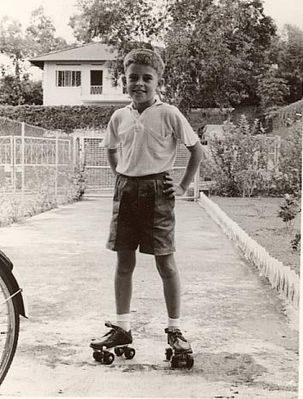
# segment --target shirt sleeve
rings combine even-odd
[[[107,127],[105,136],[102,145],[102,147],[110,149],[114,149],[118,148],[120,141],[120,139],[118,133],[118,124],[119,120],[118,118],[117,111],[115,111],[113,115],[111,117]]]
[[[173,106],[173,124],[174,134],[177,139],[182,143],[187,146],[194,146],[199,140],[199,138],[197,134],[196,134],[186,118],[185,117],[179,110],[178,108]]]

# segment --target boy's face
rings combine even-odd
[[[146,108],[152,105],[155,100],[156,90],[161,81],[158,76],[156,70],[152,67],[147,65],[139,64],[132,64],[127,67],[126,73],[126,87],[128,93],[132,99],[135,106],[140,113]]]

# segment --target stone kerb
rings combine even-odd
[[[205,194],[201,193],[201,197],[198,201],[199,205],[204,208],[208,215],[222,228],[225,233],[231,240],[235,241],[245,257],[255,265],[259,271],[261,275],[267,278],[271,284],[273,288],[279,292],[293,305],[295,309],[299,309],[300,295],[300,285],[299,276],[292,270],[281,262],[269,255],[265,248],[260,245],[254,240],[236,223],[225,214],[220,207],[208,198]]]

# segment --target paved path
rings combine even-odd
[[[115,254],[104,249],[111,212],[110,199],[92,198],[36,216],[21,223],[0,229],[0,247],[12,260],[22,277],[31,311],[29,320],[22,320],[17,354],[8,375],[1,388],[2,395],[28,396],[169,397],[283,399],[297,398],[298,336],[285,315],[283,304],[273,291],[241,257],[234,246],[196,203],[179,200],[177,207],[177,261],[181,270],[183,298],[183,328],[193,347],[195,354],[195,365],[192,371],[169,370],[169,363],[163,361],[166,338],[164,332],[166,317],[160,278],[157,274],[152,256],[139,254],[134,279],[134,293],[132,314],[136,356],[133,360],[118,359],[110,367],[95,363],[88,345],[92,337],[100,337],[104,332],[103,322],[114,316],[113,277]]]

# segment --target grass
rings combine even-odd
[[[232,219],[257,242],[265,248],[271,256],[279,260],[286,266],[288,266],[298,274],[300,274],[300,255],[299,251],[293,251],[291,247],[291,240],[293,239],[298,228],[298,222],[291,226],[287,226],[278,215],[279,207],[282,201],[282,198],[240,198],[218,197],[211,197],[211,200],[218,204],[223,211]]]

